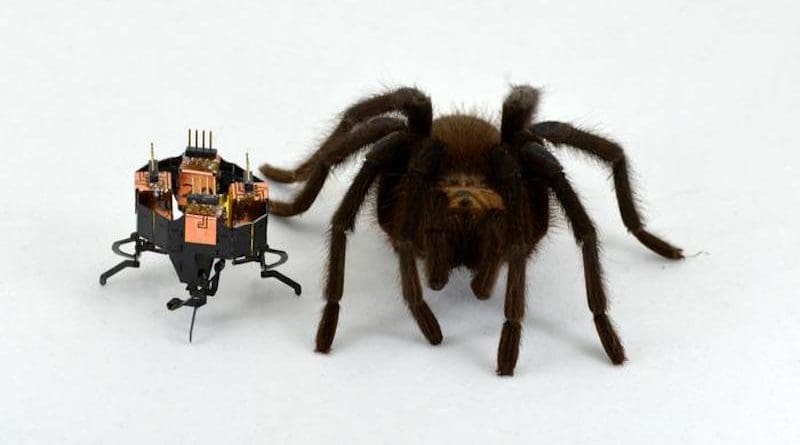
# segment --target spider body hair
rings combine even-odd
[[[443,338],[438,321],[424,300],[417,262],[423,263],[428,286],[436,290],[444,288],[454,267],[467,267],[472,273],[471,289],[478,299],[490,298],[502,264],[508,264],[504,311],[505,317],[497,357],[497,374],[512,376],[518,356],[525,305],[527,261],[550,226],[553,205],[561,207],[581,250],[588,303],[599,338],[612,363],[621,364],[626,360],[625,351],[606,312],[607,306],[596,229],[558,161],[545,145],[574,147],[610,165],[624,226],[644,245],[665,258],[682,259],[682,251],[646,230],[635,203],[625,154],[617,143],[561,122],[534,123],[540,94],[530,86],[516,86],[505,99],[499,128],[487,120],[464,112],[434,118],[429,98],[417,89],[403,88],[363,100],[346,109],[338,126],[314,154],[292,171],[265,165],[260,171],[270,178],[284,182],[306,182],[291,202],[273,201],[272,212],[279,216],[294,216],[307,210],[317,197],[331,169],[367,148],[366,158],[331,220],[329,253],[325,289],[326,304],[317,333],[316,351],[329,352],[336,331],[343,292],[347,235],[354,230],[356,218],[371,190],[376,189],[375,210],[378,222],[398,256],[403,298],[422,332],[431,344],[439,344]]]

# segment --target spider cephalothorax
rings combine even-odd
[[[263,165],[261,171],[271,179],[284,182],[306,181],[304,186],[290,203],[272,201],[272,213],[281,216],[294,216],[310,208],[331,169],[367,147],[367,156],[331,221],[328,269],[325,291],[326,304],[316,338],[316,351],[329,352],[335,334],[343,289],[346,234],[354,229],[355,219],[370,190],[377,189],[376,212],[381,228],[386,232],[398,256],[403,297],[424,335],[432,345],[443,341],[439,323],[424,300],[417,267],[418,258],[423,262],[429,287],[443,289],[453,268],[464,266],[472,272],[471,289],[479,299],[490,297],[502,263],[509,265],[505,297],[505,317],[498,354],[498,374],[512,375],[517,360],[524,308],[526,263],[549,228],[551,200],[561,206],[582,251],[588,301],[602,345],[614,365],[624,363],[625,352],[606,313],[606,300],[594,226],[556,159],[544,144],[573,146],[611,165],[621,214],[627,229],[652,251],[671,259],[682,258],[681,250],[646,231],[634,203],[624,153],[618,144],[561,122],[533,123],[539,92],[528,86],[514,87],[504,103],[500,128],[476,116],[458,114],[433,118],[429,97],[414,88],[404,88],[358,102],[345,111],[339,125],[316,152],[293,171]]]

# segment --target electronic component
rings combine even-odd
[[[248,155],[246,169],[223,160],[212,146],[212,135],[210,131],[207,145],[204,130],[200,141],[195,129],[193,144],[191,129],[188,134],[189,142],[182,156],[156,161],[152,143],[150,160],[147,165],[136,171],[134,176],[137,229],[130,237],[113,243],[112,250],[126,259],[100,276],[100,284],[105,285],[110,277],[127,268],[139,268],[139,256],[145,251],[168,255],[181,282],[185,284],[190,296],[184,300],[175,297],[167,303],[168,309],[175,310],[184,306],[194,308],[189,336],[191,342],[197,308],[206,304],[208,297],[216,295],[221,272],[229,259],[235,265],[254,262],[259,264],[262,278],[275,278],[291,287],[298,296],[302,286],[274,269],[288,260],[287,252],[270,248],[267,242],[267,224],[269,212],[268,184],[252,176]],[[134,254],[121,251],[121,245],[134,243]],[[270,264],[265,261],[268,254],[275,255],[279,258]]]

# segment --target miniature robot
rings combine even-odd
[[[301,295],[301,285],[274,269],[288,260],[287,252],[270,248],[267,239],[269,204],[268,184],[250,174],[249,155],[245,169],[222,159],[213,147],[211,131],[206,145],[204,130],[198,144],[198,131],[194,130],[194,143],[189,129],[189,140],[184,155],[156,161],[151,143],[151,158],[149,163],[135,172],[135,202],[137,218],[137,229],[130,237],[113,243],[112,252],[127,259],[100,275],[100,284],[105,285],[110,277],[127,268],[139,268],[139,256],[145,251],[168,255],[181,282],[185,284],[190,297],[184,300],[175,297],[166,304],[170,311],[186,306],[194,309],[188,338],[191,342],[197,309],[207,303],[207,299],[217,293],[220,275],[228,260],[237,265],[254,262],[261,266],[261,278],[274,278],[291,287],[297,296]],[[121,250],[124,244],[133,244],[134,253],[128,253]],[[278,255],[278,259],[270,264],[266,262],[266,254]],[[183,215],[175,214],[176,207]]]

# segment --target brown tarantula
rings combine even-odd
[[[324,293],[327,301],[316,337],[316,351],[328,353],[335,335],[343,289],[346,239],[368,194],[377,180],[377,218],[398,256],[403,296],[422,333],[433,346],[443,341],[438,321],[424,300],[417,267],[417,257],[423,260],[430,289],[443,289],[453,268],[465,265],[472,272],[471,288],[478,299],[489,298],[502,262],[508,264],[504,322],[499,346],[497,374],[512,375],[517,360],[525,302],[526,262],[546,233],[551,219],[551,195],[559,202],[582,250],[588,302],[600,340],[611,361],[618,365],[626,360],[624,349],[606,313],[607,302],[599,259],[596,229],[556,159],[544,144],[574,146],[611,166],[622,219],[628,230],[650,250],[670,259],[682,259],[682,250],[647,232],[637,211],[628,174],[628,164],[620,145],[562,122],[533,122],[540,93],[530,86],[516,86],[504,101],[500,128],[474,115],[456,114],[433,118],[430,98],[415,88],[403,88],[358,102],[345,111],[337,127],[316,152],[292,171],[264,165],[261,173],[274,180],[287,183],[305,181],[305,185],[290,203],[272,201],[272,214],[291,217],[307,210],[319,193],[331,169],[368,146],[366,158],[331,221],[327,280]]]

